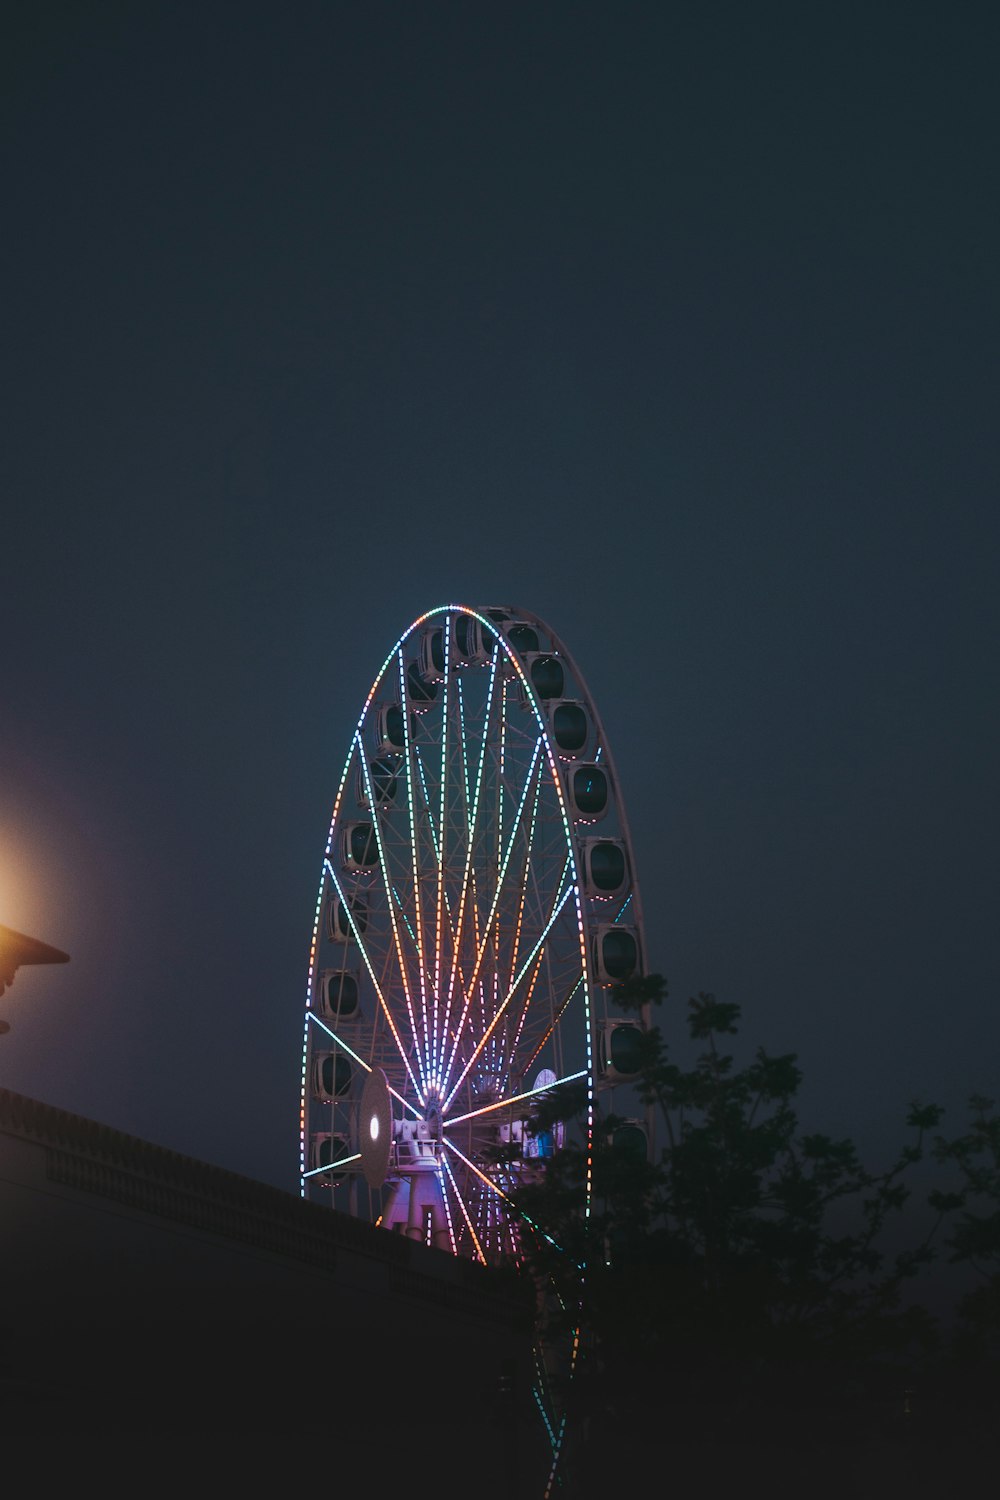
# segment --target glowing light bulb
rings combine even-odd
[[[372,1115],[370,1121],[370,1137],[373,1142],[378,1139],[379,1131],[379,1121],[377,1115]]]

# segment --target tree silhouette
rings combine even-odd
[[[886,1168],[865,1166],[853,1141],[800,1130],[795,1101],[803,1078],[794,1053],[771,1055],[761,1047],[741,1067],[729,1047],[740,1025],[740,1007],[702,992],[687,1003],[687,1033],[699,1050],[692,1064],[679,1063],[656,1023],[643,1031],[636,1096],[654,1111],[664,1142],[653,1160],[623,1117],[598,1110],[591,1161],[582,1146],[568,1145],[512,1193],[529,1229],[523,1239],[533,1271],[556,1292],[566,1322],[582,1324],[582,1354],[571,1382],[578,1438],[579,1490],[601,1470],[600,1443],[585,1440],[615,1421],[631,1429],[661,1423],[665,1401],[683,1405],[688,1423],[753,1428],[766,1408],[836,1410],[882,1374],[900,1386],[907,1363],[937,1347],[935,1320],[906,1294],[916,1273],[933,1258],[932,1240],[958,1203],[954,1195],[933,1195],[918,1242],[890,1254],[885,1244],[911,1194],[907,1175],[925,1156],[927,1135],[940,1124],[942,1111],[932,1104],[912,1104],[905,1121],[907,1138]],[[998,1178],[996,1117],[987,1117],[964,1141],[935,1147],[964,1167],[970,1195],[984,1184],[980,1157],[988,1154],[994,1194]],[[953,1237],[953,1253],[989,1254],[1000,1271],[1000,1219],[967,1209]],[[615,1004],[623,1014],[656,1011],[667,997],[664,979],[656,974],[616,988]],[[585,1109],[586,1093],[567,1085],[541,1100],[531,1127],[541,1132]],[[586,1266],[582,1307],[576,1294],[579,1267]],[[586,1213],[588,1172],[593,1188]]]

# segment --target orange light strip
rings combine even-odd
[[[558,1024],[565,1010],[572,1000],[583,981],[582,973],[574,984],[553,1020],[525,1065],[524,1070],[526,1074],[539,1055]]]
[[[508,1056],[504,1058],[503,1075],[503,1084],[505,1088],[510,1077],[524,1025],[529,1010],[544,958],[544,951],[538,951],[534,969],[526,989],[520,1017],[512,1038]],[[522,1070],[522,1076],[530,1069],[530,1061]]]

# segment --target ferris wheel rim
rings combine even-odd
[[[350,767],[361,730],[390,664],[399,657],[407,640],[436,618],[460,613],[477,621],[496,641],[519,680],[537,724],[556,788],[561,788],[553,751],[539,700],[519,660],[500,627],[500,616],[539,627],[551,642],[550,648],[570,663],[588,713],[594,725],[605,764],[617,790],[618,778],[607,737],[595,702],[572,655],[553,629],[536,613],[516,606],[491,607],[451,603],[438,605],[416,617],[401,634],[387,654],[369,690],[356,727],[336,797],[326,849],[315,918],[308,978],[306,1028],[308,1032],[310,1003],[315,984],[317,939],[321,920],[323,888],[328,873],[332,874],[330,858],[334,835],[349,780]],[[584,954],[583,978],[586,989],[592,988],[587,940],[592,936],[593,920],[579,899],[579,839],[563,805],[562,809],[566,846],[573,864],[573,885]],[[622,799],[617,796],[616,808],[632,874],[630,898],[634,904],[632,926],[639,932],[641,951],[645,949],[642,914],[632,843]],[[301,1136],[300,1177],[305,1181],[304,1132]],[[588,1090],[593,1093],[593,1061],[588,1058]],[[302,1119],[304,1124],[306,1084],[303,1067],[303,1100]]]

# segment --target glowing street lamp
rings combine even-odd
[[[36,964],[65,963],[69,961],[69,955],[37,939],[27,936],[0,924],[0,996],[12,985],[17,970],[21,965]],[[9,1022],[0,1019],[0,1036],[10,1030]]]

